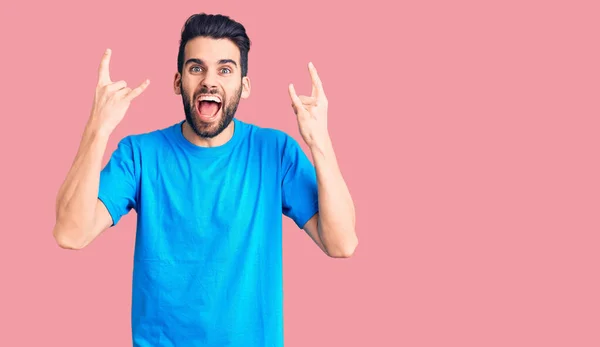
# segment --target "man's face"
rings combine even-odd
[[[201,37],[188,41],[185,50],[184,63],[181,75],[176,73],[175,82],[175,92],[182,95],[183,104],[187,122],[198,136],[206,138],[215,137],[228,127],[235,115],[240,99],[248,97],[250,88],[248,77],[241,78],[240,51],[232,41],[226,39],[218,40]]]

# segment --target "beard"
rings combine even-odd
[[[182,99],[186,120],[192,129],[199,137],[206,138],[212,138],[220,134],[223,130],[227,128],[233,119],[237,110],[240,100],[243,86],[240,83],[240,86],[231,99],[226,98],[215,90],[210,91],[206,88],[203,88],[196,93],[192,99],[185,91],[182,91]],[[196,105],[197,96],[201,94],[211,94],[220,96],[222,101],[220,108],[221,115],[217,121],[212,123],[201,122]]]

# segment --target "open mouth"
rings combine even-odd
[[[220,97],[211,95],[209,96],[202,96],[197,100],[196,105],[199,116],[205,120],[209,120],[213,118],[217,115],[221,108],[222,103]]]

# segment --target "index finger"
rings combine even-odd
[[[324,95],[323,86],[322,88],[322,83],[314,65],[312,62],[309,62],[309,70],[311,78],[313,88],[312,89],[312,95],[313,97],[320,96]]]
[[[98,71],[98,80],[99,84],[104,84],[102,85],[110,84],[111,82],[109,72],[109,65],[111,54],[111,49],[107,49],[102,57]]]

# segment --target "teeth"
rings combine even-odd
[[[203,96],[198,100],[203,101],[211,101],[220,103],[221,101],[218,97],[214,96]]]

